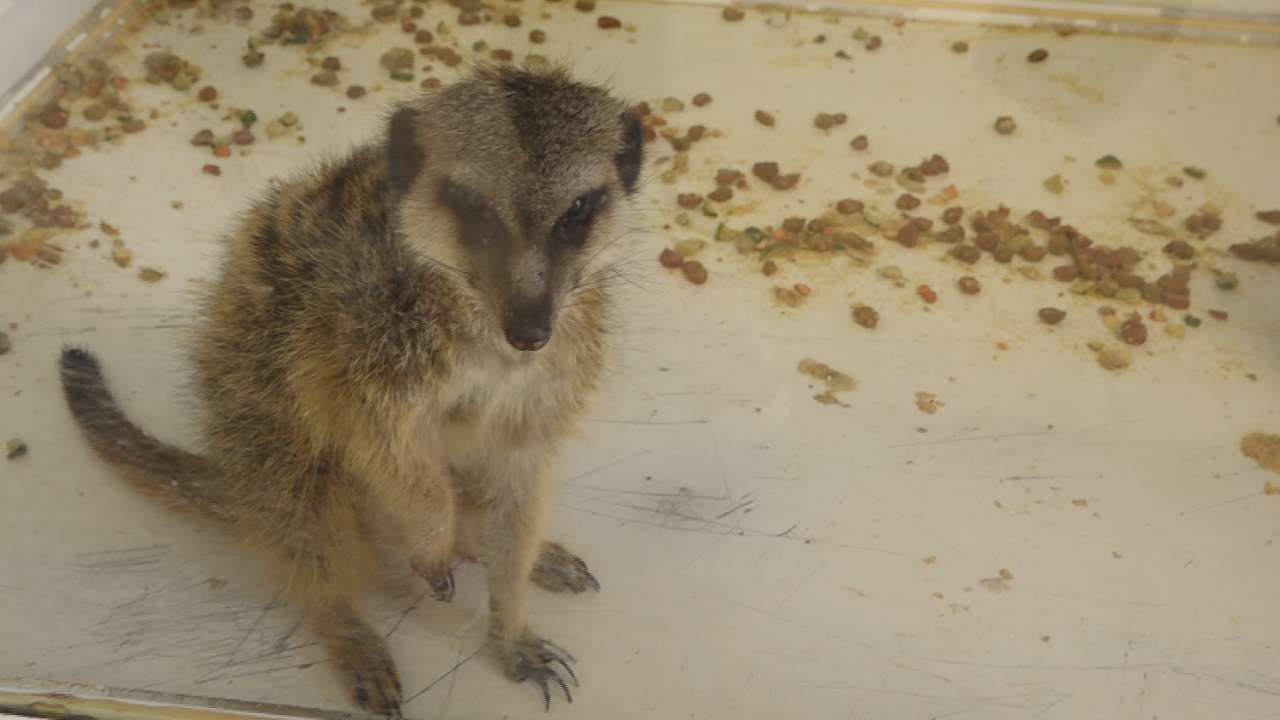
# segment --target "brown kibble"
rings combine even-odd
[[[1027,61],[1031,63],[1040,63],[1047,59],[1048,55],[1048,51],[1043,49],[1036,49],[1027,56]]]
[[[529,39],[532,43],[539,44],[544,43],[546,39],[546,34],[543,30],[535,29],[530,32]]]
[[[877,35],[869,38],[866,42],[864,47],[868,51],[874,51],[882,46],[882,41],[881,37]]]
[[[929,304],[937,303],[937,293],[928,285],[919,285],[916,290],[916,294],[925,302]]]
[[[456,20],[457,24],[464,26],[472,26],[477,25],[484,21],[484,17],[479,13],[474,11],[461,11]]]
[[[596,9],[596,4],[595,0],[578,0],[575,3],[575,8],[580,11],[586,13],[592,12]]]
[[[840,200],[836,204],[836,209],[840,214],[849,215],[859,212],[865,207],[862,202],[849,198]]]
[[[887,177],[893,174],[894,166],[890,163],[883,161],[877,161],[868,167],[868,170],[873,174],[879,177]]]
[[[1189,309],[1190,305],[1190,298],[1187,294],[1164,291],[1160,300],[1166,305],[1174,309],[1183,310]]]
[[[395,47],[383,54],[380,58],[380,63],[382,67],[391,72],[412,69],[415,59],[414,51],[401,47]]]
[[[899,195],[894,206],[901,210],[911,210],[920,206],[920,199],[910,193]]]
[[[121,123],[121,130],[126,133],[136,133],[142,131],[146,126],[144,120],[137,118],[132,118]]]
[[[414,38],[415,43],[422,44],[431,44],[434,40],[434,35],[428,30],[423,29],[416,32]]]
[[[794,285],[794,289],[799,296],[803,297],[807,297],[811,295],[812,289],[807,285],[802,283],[798,283]]]
[[[1127,344],[1132,345],[1140,345],[1146,342],[1148,335],[1147,328],[1138,317],[1133,317],[1120,325],[1118,332],[1120,339]]]
[[[762,266],[762,273],[766,276],[771,276],[777,273],[777,264],[772,260],[767,260]]]
[[[864,135],[859,135],[850,142],[851,146],[854,150],[861,151],[866,150],[869,146],[869,139]]]
[[[1065,318],[1066,312],[1060,309],[1051,307],[1040,308],[1038,312],[1039,319],[1044,323],[1050,325],[1057,325]]]
[[[908,248],[913,248],[917,246],[919,241],[919,230],[915,225],[907,224],[900,228],[896,234],[895,238],[898,243]]]
[[[776,121],[773,115],[762,110],[757,110],[755,113],[755,118],[758,123],[769,127],[773,127]]]
[[[692,283],[696,285],[704,284],[707,280],[708,274],[706,269],[699,261],[686,261],[682,267],[685,277]]]
[[[207,102],[213,102],[217,97],[217,91],[215,87],[211,86],[206,86],[198,92],[197,96],[200,101]]]
[[[99,103],[92,103],[83,109],[82,114],[86,119],[92,122],[96,122],[101,120],[106,116],[107,110],[105,106]]]
[[[191,140],[191,144],[195,146],[206,146],[212,144],[215,135],[211,129],[201,129]]]
[[[1055,279],[1064,282],[1071,282],[1077,279],[1078,275],[1077,268],[1073,265],[1063,265],[1054,268],[1052,274]]]
[[[69,120],[69,113],[65,110],[55,101],[47,106],[40,115],[40,121],[45,127],[56,130],[65,128]]]
[[[792,189],[797,186],[801,177],[801,173],[792,173],[790,174],[779,174],[774,176],[769,182],[772,187],[776,190],[783,191]]]
[[[702,139],[706,132],[706,127],[702,125],[694,125],[687,130],[686,137],[692,142],[696,142]]]
[[[1194,257],[1195,253],[1194,247],[1185,241],[1177,240],[1168,243],[1163,249],[1164,252],[1175,258],[1182,259],[1190,259]]]
[[[205,164],[202,169],[203,174],[214,176],[221,176],[221,171],[220,167],[214,164]]]
[[[776,162],[767,161],[763,162],[755,163],[752,168],[753,175],[766,182],[772,181],[779,174],[779,168]]]
[[[1044,259],[1047,255],[1047,251],[1045,247],[1038,245],[1029,245],[1019,253],[1022,258],[1028,262],[1037,263]]]
[[[346,91],[346,96],[351,99],[357,99],[364,96],[367,92],[366,88],[361,85],[350,85]]]
[[[805,218],[799,217],[788,217],[782,223],[782,229],[787,232],[797,234],[804,231],[806,223]]]
[[[963,217],[964,207],[950,207],[945,210],[942,215],[942,222],[949,225],[954,225],[960,222]]]
[[[236,21],[247,21],[252,19],[254,14],[252,8],[245,6],[239,6],[234,11],[233,15]]]
[[[326,70],[313,75],[309,82],[324,87],[332,87],[339,84],[339,78],[335,72]]]
[[[694,193],[684,193],[678,195],[677,202],[680,207],[687,209],[696,209],[702,205],[704,199],[701,195]]]
[[[405,20],[401,22],[401,28],[403,32],[408,33],[414,33],[417,29],[417,24],[410,20]]]
[[[951,249],[950,254],[959,261],[969,264],[975,264],[981,257],[981,252],[976,246],[967,244],[957,244]]]
[[[508,27],[515,28],[520,27],[522,23],[522,19],[520,15],[513,13],[508,13],[503,16],[503,24]]]
[[[692,97],[692,104],[697,107],[703,107],[707,105],[712,101],[712,97],[707,93],[701,92]]]
[[[844,124],[847,120],[847,115],[842,112],[833,114],[821,113],[815,116],[814,125],[819,128],[826,130]]]
[[[708,199],[717,202],[726,202],[732,199],[734,193],[732,187],[727,185],[719,187],[707,195]]]
[[[680,268],[684,263],[684,256],[673,248],[666,248],[660,253],[659,260],[660,264],[664,267],[671,269]]]
[[[738,170],[722,168],[718,170],[715,176],[715,183],[719,186],[729,186],[738,183],[742,178],[742,173]],[[776,164],[775,166],[775,175],[776,173]]]
[[[740,21],[745,17],[745,13],[741,10],[733,7],[726,7],[722,12],[722,17],[725,21],[732,22]]]
[[[433,89],[441,87],[442,83],[440,79],[436,77],[429,77],[420,82],[420,87],[424,89]]]
[[[853,308],[852,313],[853,318],[856,323],[861,326],[868,329],[875,329],[879,321],[880,317],[879,313],[874,308],[864,305],[860,305]]]
[[[255,137],[251,131],[247,130],[241,130],[232,134],[231,138],[234,143],[238,145],[247,145],[251,144],[255,141]]]
[[[321,68],[324,70],[333,71],[337,71],[341,69],[341,63],[340,58],[333,56],[327,56],[321,63]]]
[[[621,27],[622,25],[621,21],[615,17],[611,16],[600,16],[597,20],[597,27],[601,29],[616,29]]]
[[[961,54],[965,53],[969,50],[969,46],[967,42],[963,41],[955,41],[951,46],[951,50],[956,53]]]
[[[1212,309],[1207,311],[1210,316],[1218,320],[1223,321],[1227,320],[1229,314],[1225,311]]]
[[[997,133],[1008,135],[1013,133],[1017,127],[1015,122],[1010,116],[999,116],[993,125]]]
[[[967,275],[961,277],[958,281],[957,285],[961,292],[967,295],[975,295],[979,293],[981,289],[981,285],[979,281],[972,276]]]
[[[1255,217],[1262,222],[1274,225],[1280,225],[1280,209],[1275,210],[1261,211],[1256,212]]]

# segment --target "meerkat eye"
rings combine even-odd
[[[582,243],[606,195],[607,189],[602,187],[587,192],[576,198],[560,218],[552,232],[552,239],[562,246],[576,246]]]

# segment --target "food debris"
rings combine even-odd
[[[138,276],[139,279],[145,282],[153,283],[158,282],[166,276],[166,273],[150,267],[143,267],[139,269]]]
[[[29,446],[20,438],[14,438],[6,442],[6,460],[14,460],[23,456],[29,452]]]
[[[754,117],[757,122],[768,127],[772,127],[775,125],[776,121],[775,117],[771,114],[762,110],[756,110]]]
[[[12,342],[7,332],[0,331],[0,355],[4,355],[11,351],[12,347]]]
[[[1208,174],[1206,170],[1195,166],[1187,166],[1183,168],[1183,173],[1194,179],[1199,180],[1204,179]]]
[[[958,54],[966,53],[969,49],[969,44],[964,41],[954,41],[951,46],[951,50]]]
[[[1044,181],[1043,185],[1047,191],[1053,194],[1061,194],[1065,189],[1065,183],[1060,174],[1055,174]]]
[[[1012,134],[1016,129],[1016,123],[1011,116],[999,116],[994,124],[994,128],[997,133],[1007,135]]]
[[[878,324],[881,315],[873,307],[865,305],[855,305],[852,309],[852,317],[857,324],[868,329],[875,329]]]
[[[1043,307],[1038,312],[1038,317],[1044,324],[1051,325],[1056,325],[1062,322],[1066,315],[1065,311],[1057,308],[1049,307]]]
[[[851,377],[811,358],[803,358],[798,365],[798,371],[825,383],[825,390],[821,393],[814,395],[813,399],[823,404],[837,404],[843,407],[850,406],[835,397],[835,393],[856,390],[858,386],[857,381]]]
[[[597,18],[597,27],[601,29],[613,29],[620,28],[622,25],[621,21],[615,17],[611,16],[601,16]]]
[[[699,262],[690,260],[683,263],[682,268],[684,274],[687,280],[696,285],[702,285],[707,281],[708,275],[706,268]]]
[[[1001,593],[1008,592],[1011,588],[1010,582],[1013,578],[1013,574],[1006,569],[1001,569],[997,577],[983,578],[979,580],[980,585],[991,592],[996,593]]]
[[[1122,168],[1122,161],[1115,156],[1110,154],[1108,154],[1095,161],[1095,165],[1101,168],[1114,170]]]
[[[975,295],[979,293],[981,289],[981,284],[974,276],[965,275],[958,280],[957,285],[961,292],[967,295]]]
[[[1255,217],[1262,222],[1274,225],[1280,225],[1280,209],[1275,210],[1259,211],[1255,213]]]
[[[742,10],[732,7],[726,7],[722,12],[722,17],[725,21],[734,22],[742,20],[745,16],[745,14]]]
[[[1247,435],[1241,439],[1239,447],[1243,454],[1256,462],[1261,468],[1280,474],[1280,435],[1260,432],[1255,432]]]
[[[1110,347],[1097,342],[1091,342],[1088,347],[1095,352],[1098,364],[1108,370],[1118,370],[1128,368],[1131,363],[1131,357],[1129,353],[1122,349]]]
[[[1047,50],[1041,48],[1033,51],[1027,56],[1027,61],[1031,63],[1037,63],[1045,61],[1049,54]]]
[[[920,411],[930,415],[936,414],[939,408],[946,404],[938,400],[936,394],[919,391],[915,393],[916,399],[916,405]]]

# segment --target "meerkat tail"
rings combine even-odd
[[[207,464],[202,457],[164,443],[151,436],[128,419],[108,388],[97,358],[85,349],[68,347],[63,350],[60,360],[60,373],[64,394],[73,417],[95,450],[129,479],[144,488],[165,496],[176,507],[198,509],[218,517],[217,506],[202,492],[207,472]]]

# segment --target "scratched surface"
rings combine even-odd
[[[1126,372],[1102,371],[1085,344],[1109,338],[1090,299],[981,263],[982,295],[962,298],[938,248],[907,251],[881,239],[874,265],[897,264],[911,282],[904,289],[849,263],[786,263],[774,279],[723,244],[702,251],[712,279],[698,288],[656,266],[657,251],[672,240],[704,236],[714,224],[672,225],[675,192],[707,192],[715,168],[772,159],[806,174],[798,192],[754,191],[759,206],[729,221],[736,226],[810,214],[841,196],[893,199],[868,187],[865,164],[880,158],[904,165],[943,152],[964,205],[1060,213],[1108,238],[1122,238],[1131,209],[1171,167],[1202,165],[1211,176],[1173,198],[1184,209],[1212,200],[1227,220],[1213,247],[1264,234],[1251,212],[1278,203],[1275,49],[1006,31],[978,27],[776,16],[725,26],[715,10],[613,3],[601,7],[637,28],[608,36],[568,5],[527,0],[524,28],[457,28],[465,46],[480,38],[527,53],[526,30],[544,26],[552,39],[541,49],[641,100],[711,92],[713,105],[667,116],[679,128],[698,122],[724,133],[695,146],[688,176],[668,185],[650,170],[624,286],[616,376],[567,450],[550,535],[584,555],[604,587],[599,595],[563,597],[532,591],[531,622],[578,657],[574,703],[553,706],[556,718],[970,718],[988,720],[1202,717],[1246,720],[1280,715],[1279,498],[1263,492],[1269,477],[1236,449],[1244,433],[1280,430],[1280,289],[1275,270],[1208,253],[1204,262],[1240,274],[1240,289],[1219,294],[1198,274],[1195,311],[1221,307],[1231,315],[1174,339],[1158,323]],[[0,674],[342,709],[349,707],[315,638],[248,556],[201,519],[172,513],[111,475],[80,442],[61,404],[53,366],[60,345],[77,342],[99,352],[116,393],[136,421],[176,444],[195,441],[181,353],[198,286],[214,269],[217,236],[266,180],[369,135],[394,92],[375,65],[382,48],[405,42],[393,26],[337,41],[332,51],[374,92],[357,102],[309,84],[301,50],[270,48],[266,73],[236,66],[245,30],[176,15],[170,25],[150,27],[115,61],[136,71],[143,41],[169,47],[201,65],[223,96],[222,112],[138,82],[136,103],[159,110],[146,132],[47,175],[97,219],[119,226],[136,266],[115,268],[92,227],[75,237],[61,266],[42,270],[12,261],[0,266],[0,314],[15,348],[0,359],[0,439],[24,437],[31,453],[0,465]],[[400,664],[412,718],[532,717],[542,711],[535,689],[506,682],[483,652],[485,592],[479,569],[461,565],[456,601],[443,606],[395,565],[368,601]],[[225,106],[252,107],[265,119],[294,110],[308,141],[263,142],[222,161],[220,178],[200,174],[210,155],[186,143],[201,126],[224,126]],[[795,370],[809,356],[858,380],[834,405],[813,401],[822,384]],[[1091,159],[1121,153],[1134,179],[1103,187]],[[772,301],[771,286],[798,282],[814,288],[804,307],[783,310]],[[850,301],[875,304],[884,316],[874,333],[849,321]],[[850,124],[826,135],[809,125],[816,111],[846,111]],[[1038,306],[1066,307],[1069,321],[1050,330],[1033,319]],[[1032,72],[1020,58],[1040,44],[1061,64]],[[996,114],[1016,115],[1020,133],[1001,139],[988,130]],[[859,25],[886,39],[875,55],[849,39]],[[1067,194],[1048,196],[1040,181],[1057,172],[1071,179]],[[135,278],[137,264],[169,273],[156,285]],[[931,282],[942,298],[926,307],[912,290]],[[869,134],[874,150],[853,156],[848,138]],[[750,120],[759,107],[779,116],[775,131]],[[942,406],[926,415],[915,393],[933,393]],[[956,38],[972,43],[965,57],[946,51]],[[368,6],[334,2],[359,18]]]

